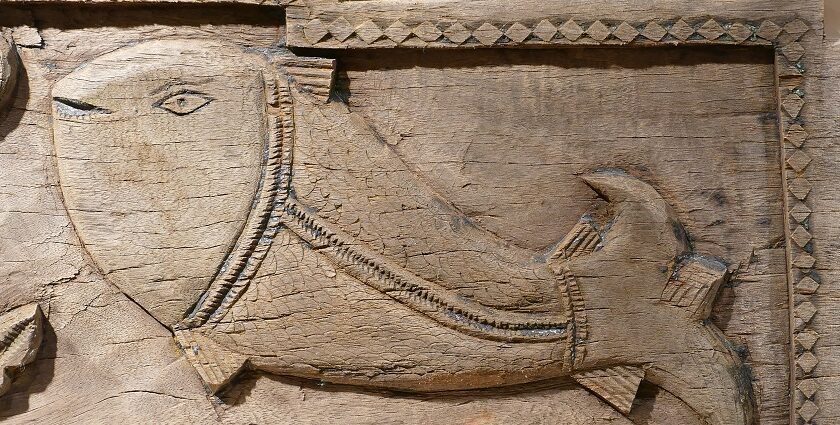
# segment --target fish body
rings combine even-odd
[[[160,40],[127,47],[99,57],[61,80],[54,89],[55,141],[63,192],[80,238],[103,274],[169,328],[211,391],[220,391],[244,368],[337,383],[414,392],[443,391],[493,387],[553,379],[574,379],[625,414],[630,411],[638,384],[645,378],[677,396],[713,425],[751,423],[751,388],[744,367],[719,330],[706,320],[716,292],[728,273],[722,262],[693,253],[676,215],[653,186],[625,173],[605,170],[582,178],[610,204],[601,221],[586,216],[548,252],[536,253],[510,243],[478,225],[429,187],[362,118],[328,96],[334,61],[303,60],[284,52],[259,52],[212,42],[189,40]]]

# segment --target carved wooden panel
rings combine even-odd
[[[827,424],[840,415],[833,401],[840,392],[833,345],[833,229],[836,120],[826,111],[834,93],[819,4],[805,0],[780,6],[766,1],[584,5],[570,1],[510,3],[498,1],[300,0],[267,4],[248,2],[103,4],[0,2],[0,295],[0,418],[7,423],[300,423]]]

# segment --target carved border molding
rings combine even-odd
[[[806,23],[799,19],[730,20],[718,18],[686,18],[660,19],[638,22],[609,19],[582,20],[578,19],[543,19],[537,22],[522,23],[518,21],[510,23],[464,23],[450,20],[428,21],[406,24],[400,19],[390,22],[375,22],[371,19],[352,23],[344,15],[332,20],[316,18],[307,21],[293,18],[288,21],[288,44],[295,47],[339,48],[383,48],[406,47],[446,48],[480,47],[634,45],[726,44],[741,45],[775,45],[783,36],[792,36],[797,39],[809,29]]]
[[[818,383],[813,374],[819,361],[814,347],[819,335],[811,324],[818,311],[812,300],[820,285],[820,278],[815,267],[816,262],[813,249],[813,230],[810,222],[811,202],[808,198],[812,185],[807,176],[808,168],[812,160],[806,145],[808,140],[807,123],[801,114],[806,106],[805,79],[806,69],[804,65],[806,50],[800,42],[809,29],[805,23],[798,19],[794,19],[784,26],[783,30],[774,41],[779,126],[782,149],[782,168],[785,214],[785,238],[788,267],[789,301],[791,338],[790,342],[791,358],[791,387],[792,401],[799,423],[810,424],[819,410]]]
[[[703,16],[635,21],[608,19],[569,19],[549,18],[531,21],[491,22],[461,22],[451,19],[418,19],[412,22],[410,16],[392,20],[377,20],[362,13],[327,12],[314,14],[305,8],[296,8],[288,15],[288,45],[296,47],[347,49],[386,48],[460,48],[547,47],[551,48],[603,46],[739,45],[772,47],[774,51],[783,184],[785,217],[785,245],[787,260],[790,324],[791,423],[811,424],[819,409],[818,383],[813,374],[820,358],[814,348],[820,336],[810,324],[819,311],[812,298],[820,286],[813,249],[813,232],[810,221],[811,210],[809,196],[812,186],[808,179],[808,168],[812,160],[807,151],[808,125],[802,115],[807,99],[805,88],[806,75],[804,37],[812,28],[799,17],[792,16],[753,20]]]

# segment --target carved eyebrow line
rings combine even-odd
[[[154,107],[161,107],[162,104],[171,98],[179,95],[190,94],[200,96],[206,98],[208,102],[215,100],[212,96],[200,91],[187,88],[182,88],[182,89],[170,92],[160,99],[153,104]]]
[[[152,96],[165,92],[169,90],[174,86],[181,85],[185,85],[186,83],[180,80],[175,80],[177,81],[170,81],[151,91],[150,94]]]
[[[176,77],[176,79],[169,81],[157,88],[151,91],[150,94],[152,96],[169,91],[174,87],[181,86],[199,86],[204,84],[210,80],[206,79],[203,81],[187,81]]]

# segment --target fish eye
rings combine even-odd
[[[215,99],[202,93],[185,90],[169,95],[159,101],[154,105],[178,116],[188,115],[205,106]]]

